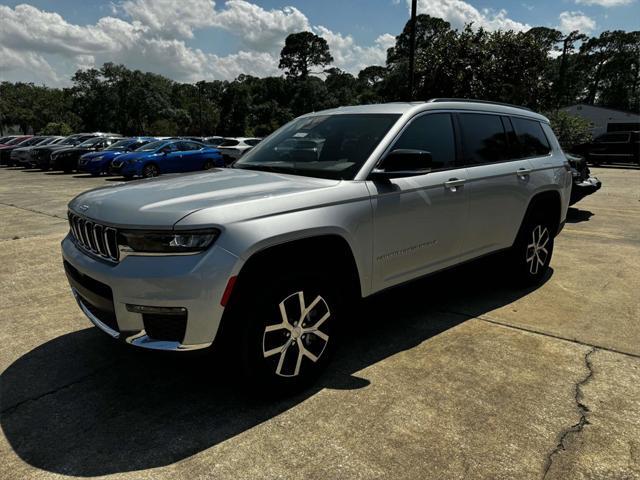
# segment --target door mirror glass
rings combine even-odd
[[[433,159],[431,153],[423,150],[409,149],[395,149],[386,156],[378,167],[372,171],[373,177],[384,178],[393,178],[422,175],[430,172],[432,167]]]

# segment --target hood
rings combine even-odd
[[[96,151],[92,148],[88,148],[84,147],[83,148],[75,147],[69,147],[65,148],[61,148],[56,150],[56,153],[61,154],[76,154],[80,155],[81,154]]]
[[[102,150],[104,151],[99,151],[86,153],[82,155],[81,160],[90,160],[98,157],[102,157],[104,159],[111,159],[115,157],[126,153],[126,151],[118,150]]]
[[[25,152],[30,151],[37,147],[38,146],[27,146],[23,147],[15,148],[14,151]]]
[[[166,175],[150,179],[123,183],[104,187],[81,194],[69,202],[69,207],[76,212],[99,222],[114,226],[126,227],[170,229],[182,218],[198,210],[213,207],[219,207],[226,212],[225,217],[234,212],[237,205],[254,204],[256,209],[264,209],[269,203],[264,200],[328,188],[337,185],[340,181],[256,171],[236,169],[213,169],[206,172],[177,175]],[[214,222],[222,221],[222,217]]]
[[[47,151],[51,152],[61,150],[75,148],[68,145],[46,145],[48,146],[43,146],[35,147],[35,149],[43,151]]]

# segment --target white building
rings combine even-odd
[[[591,122],[592,126],[592,133],[594,137],[606,132],[615,131],[619,131],[640,130],[640,114],[632,112],[613,109],[585,104],[577,104],[567,107],[560,109],[572,115],[582,117]]]

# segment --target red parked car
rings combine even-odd
[[[27,139],[32,137],[32,135],[21,135],[17,136],[12,136],[4,137],[0,140],[2,140],[2,142],[0,142],[0,148],[17,144]]]

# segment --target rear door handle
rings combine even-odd
[[[516,173],[519,177],[523,177],[527,176],[532,173],[532,169],[530,168],[520,168],[518,169],[517,169]]]
[[[452,191],[456,191],[458,186],[459,187],[464,185],[466,181],[465,179],[452,178],[444,182],[444,186]]]

